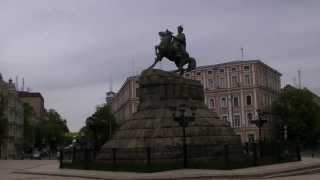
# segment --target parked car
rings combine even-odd
[[[32,159],[36,159],[40,160],[41,159],[41,155],[39,151],[34,151],[32,155]]]

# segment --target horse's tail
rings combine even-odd
[[[193,57],[189,57],[189,63],[188,64],[187,71],[191,71],[195,69],[196,67],[196,61]]]

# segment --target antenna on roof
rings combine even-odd
[[[133,57],[132,60],[132,76],[135,76],[135,61]]]
[[[241,52],[241,61],[245,60],[244,59],[244,48],[242,47],[240,48]]]
[[[110,78],[109,87],[109,91],[112,92],[113,91],[113,87],[112,74],[110,74]]]

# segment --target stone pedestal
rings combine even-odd
[[[176,149],[181,149],[182,141],[182,129],[180,125],[173,120],[172,111],[172,107],[176,107],[182,105],[188,105],[196,108],[195,120],[189,123],[189,125],[186,129],[186,140],[187,146],[210,146],[218,149],[223,150],[225,144],[234,145],[240,145],[241,141],[239,136],[235,134],[229,123],[222,120],[204,104],[204,97],[203,88],[199,81],[186,79],[174,73],[154,69],[143,71],[140,77],[138,94],[140,102],[137,112],[127,121],[120,127],[111,140],[105,143],[97,159],[101,161],[112,160],[112,148],[117,148],[117,158],[122,159],[128,158],[135,159],[129,153],[121,150],[128,149],[141,149],[150,148],[152,153],[152,158],[157,159],[165,159],[169,160],[179,156]],[[205,154],[201,155],[201,152],[199,151],[201,158],[205,158]]]

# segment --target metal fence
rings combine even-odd
[[[185,151],[182,146],[161,148],[157,147],[158,148],[120,148],[104,149],[98,153],[106,154],[103,158],[96,159],[96,153],[92,149],[84,148],[76,148],[60,151],[60,168],[90,169],[103,170],[137,171],[150,172],[172,169],[185,168],[220,169],[231,169],[262,165],[301,160],[300,149],[300,145],[289,143],[282,143],[264,142],[262,143],[248,143],[241,146],[228,144],[220,146],[214,145],[204,145],[202,146],[188,145]]]

